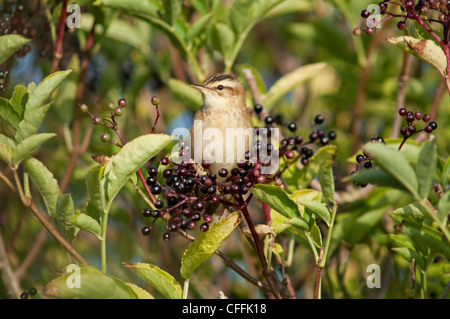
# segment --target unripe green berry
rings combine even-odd
[[[151,103],[155,106],[159,105],[160,101],[160,100],[157,96],[153,96],[151,99]]]
[[[88,106],[86,104],[83,103],[79,104],[79,105],[81,112],[85,113],[86,112],[88,111]]]
[[[115,108],[114,112],[116,116],[120,116],[123,115],[123,111],[122,107],[119,106]]]
[[[110,101],[107,106],[109,110],[114,110],[115,108],[115,106],[113,102],[111,101]]]
[[[102,133],[102,134],[100,138],[102,142],[108,142],[110,139],[110,134],[106,132]]]

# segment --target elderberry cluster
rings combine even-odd
[[[314,150],[310,147],[314,144],[321,146],[328,145],[332,140],[336,139],[337,135],[336,131],[331,131],[327,132],[319,126],[325,122],[325,118],[322,114],[315,115],[313,127],[307,139],[302,136],[293,134],[297,131],[297,126],[295,122],[291,122],[285,121],[281,115],[277,115],[274,117],[270,115],[266,115],[263,119],[267,129],[278,125],[287,129],[291,136],[283,138],[280,143],[279,152],[280,157],[284,156],[288,160],[299,160],[303,166],[307,165],[310,159],[314,154]],[[254,108],[255,114],[263,114],[263,107],[259,104],[255,104]]]
[[[437,123],[434,121],[430,121],[431,119],[430,115],[426,114],[422,115],[422,112],[418,111],[415,112],[409,111],[405,108],[401,108],[399,111],[399,115],[403,117],[407,121],[407,125],[400,128],[400,134],[406,139],[417,133],[423,131],[427,133],[431,133],[433,131],[437,128]],[[428,124],[421,129],[419,129],[415,126],[421,121]]]
[[[401,30],[406,29],[406,21],[409,19],[419,21],[426,23],[437,23],[446,28],[449,20],[450,12],[450,2],[447,0],[397,0],[389,1],[385,0],[378,3],[379,12],[378,13],[387,18],[398,18],[402,19],[397,24],[397,28]],[[363,31],[368,34],[372,34],[376,31],[376,26],[374,27],[369,27],[361,29],[359,28],[354,29],[354,34],[358,35]],[[361,16],[366,19],[370,19],[374,17],[373,12],[366,9],[361,12]],[[400,8],[400,11],[396,8]]]

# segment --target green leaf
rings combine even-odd
[[[14,151],[12,159],[12,165],[16,166],[29,154],[42,144],[48,140],[57,135],[53,133],[43,133],[32,135],[26,138],[19,143]]]
[[[415,260],[417,265],[423,270],[425,269],[425,262],[424,262],[422,257],[415,251],[409,248],[405,247],[394,247],[396,248],[392,248],[392,250],[400,255],[404,258],[410,263],[412,263],[413,258]]]
[[[393,211],[392,214],[399,216],[408,218],[411,220],[416,220],[425,218],[428,214],[427,212],[427,208],[422,204],[419,202],[415,202],[417,203],[412,203],[399,208]]]
[[[174,277],[169,274],[155,265],[144,263],[123,263],[124,267],[128,268],[132,270],[154,288],[167,298],[172,299],[181,299],[182,295],[182,290],[180,284],[176,281]]]
[[[37,132],[45,117],[45,116],[51,105],[47,104],[43,106],[30,111],[25,110],[23,120],[19,124],[15,136],[16,142],[20,142]]]
[[[331,215],[327,206],[327,205],[319,201],[303,200],[297,200],[296,202],[302,205],[307,209],[308,209],[318,217],[327,223],[328,227],[330,225],[331,219]]]
[[[419,195],[423,198],[428,198],[429,193],[432,188],[434,178],[437,164],[437,149],[436,142],[434,139],[433,141],[425,143],[420,153],[416,167],[416,173],[419,184]]]
[[[319,179],[323,196],[322,200],[326,202],[335,203],[335,185],[333,172],[332,168],[331,163],[327,164],[326,164],[321,167],[319,175]]]
[[[283,179],[284,177],[289,191],[295,191],[301,189],[307,188],[310,184],[312,180],[316,178],[320,172],[321,167],[327,163],[333,161],[337,153],[337,148],[333,145],[329,145],[319,148],[316,153],[311,157],[307,165],[300,170],[296,165],[292,165],[287,169],[283,175]]]
[[[136,138],[125,145],[118,154],[112,157],[106,164],[102,181],[106,194],[106,201],[108,208],[116,195],[134,173],[140,168],[151,158],[160,152],[167,145],[171,142],[172,138],[170,135],[160,134],[147,134]]]
[[[360,183],[368,183],[376,185],[380,187],[389,187],[397,189],[404,191],[408,191],[400,182],[391,175],[380,168],[376,167],[377,168],[366,169],[362,169],[352,174],[344,179],[344,181],[350,181]]]
[[[103,166],[95,166],[86,174],[85,181],[86,186],[90,199],[89,203],[94,207],[100,212],[104,212],[105,207],[105,191],[102,186],[101,177],[103,176],[104,168]]]
[[[1,134],[0,135],[0,159],[1,159],[8,163],[8,164],[11,163],[13,152],[16,146],[14,140],[5,135]]]
[[[70,69],[66,71],[59,71],[52,74],[43,79],[32,93],[30,94],[25,107],[25,117],[27,112],[30,112],[42,106],[49,99],[51,94],[57,87],[68,75],[68,74],[72,72]]]
[[[382,143],[369,143],[364,148],[366,154],[375,161],[375,163],[385,171],[394,177],[406,189],[416,198],[421,198],[418,194],[418,181],[414,170],[401,153],[393,149],[387,147]]]
[[[44,201],[48,211],[51,218],[56,217],[56,210],[57,202],[58,198],[61,193],[57,182],[53,175],[42,162],[30,156],[23,160],[23,166],[25,170],[29,175],[34,183],[37,187]]]
[[[231,22],[231,25],[235,34],[241,34],[244,29],[248,26],[250,21],[251,21],[252,17],[250,10],[254,2],[253,0],[234,0],[229,11],[229,18]]]
[[[304,231],[308,231],[309,229],[309,224],[302,218],[297,217],[293,217],[286,220],[285,223],[293,226],[296,227],[300,230]]]
[[[68,219],[75,213],[74,204],[72,198],[70,194],[60,194],[57,199],[56,206],[56,219],[61,231],[65,237],[70,241],[74,238],[78,231],[78,229],[72,224],[68,223]]]
[[[450,258],[450,244],[449,242],[442,233],[428,226],[414,222],[408,222],[408,221],[403,224],[402,229],[403,234],[408,236],[417,244],[419,243],[424,246],[429,248],[435,252],[443,254],[446,258]]]
[[[14,109],[16,113],[20,116],[22,115],[24,108],[23,104],[22,103],[24,98],[28,91],[26,87],[22,85],[17,85],[14,90],[13,94],[10,100],[10,104]]]
[[[438,216],[441,221],[446,225],[448,220],[448,216],[450,213],[450,191],[447,191],[440,199],[438,205]]]
[[[89,232],[94,235],[100,240],[102,239],[101,236],[101,227],[97,220],[96,220],[90,216],[78,210],[74,213],[76,214],[71,215],[67,221],[71,224],[79,228]]]
[[[326,63],[321,62],[321,63],[310,64],[302,66],[289,73],[286,74],[281,78],[274,83],[263,97],[264,106],[270,110],[274,107],[277,102],[286,94],[297,86],[313,78],[326,67]]]
[[[161,9],[156,3],[156,1],[128,0],[127,1],[121,0],[95,0],[94,5],[111,7],[119,10],[136,14],[142,14],[155,15],[157,14],[157,10]]]
[[[211,12],[209,13],[204,15],[200,17],[190,26],[186,36],[188,41],[188,42],[192,42],[199,34],[205,30],[205,27],[208,22],[214,14],[215,13]]]
[[[188,279],[199,265],[210,257],[219,249],[235,228],[240,223],[239,213],[235,212],[225,218],[220,220],[209,228],[210,229],[201,235],[193,242],[190,245],[184,253],[181,260],[181,267],[180,271],[181,275],[184,279]]]
[[[411,53],[421,60],[430,64],[440,71],[443,75],[447,67],[447,60],[445,55],[443,49],[432,40],[424,39],[419,39],[409,36],[402,36],[400,37],[395,37],[387,39],[388,42]]]
[[[284,190],[277,186],[270,185],[256,184],[251,190],[252,194],[260,201],[266,204],[284,216],[290,218],[297,217],[301,218],[298,206],[296,202],[292,200]]]
[[[200,92],[196,89],[192,87],[184,82],[174,78],[170,78],[167,82],[167,85],[174,95],[178,97],[182,101],[193,111],[197,111],[203,104],[203,100]]]
[[[20,122],[20,116],[16,113],[14,109],[8,100],[1,97],[0,98],[0,117],[4,120],[14,128],[18,128],[17,127]]]
[[[212,44],[216,50],[218,50],[223,56],[226,61],[228,61],[231,55],[231,50],[232,52],[235,42],[235,35],[232,29],[226,23],[219,22],[214,25],[212,31],[213,32],[212,37]]]
[[[30,40],[20,35],[17,35],[13,34],[11,35],[5,35],[0,37],[0,64],[1,64],[13,54],[23,46],[29,42]]]
[[[167,16],[166,21],[168,21],[171,26],[175,26],[176,23],[179,15],[181,11],[181,2],[177,0],[163,0],[162,2]]]
[[[67,268],[68,272],[50,282],[46,287],[43,293],[46,297],[54,298],[73,299],[71,298],[84,299],[135,299],[139,296],[135,293],[135,289],[129,286],[129,284],[115,277],[105,274],[93,267],[80,267],[73,270]],[[79,288],[76,286],[79,282]]]

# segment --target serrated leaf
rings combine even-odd
[[[393,177],[416,198],[419,198],[418,191],[418,181],[414,170],[401,153],[388,147],[382,143],[369,143],[364,148],[366,154],[375,161],[376,164]]]
[[[1,64],[13,54],[23,46],[29,42],[30,40],[20,35],[10,34],[12,35],[4,35],[0,37],[0,64]]]
[[[297,217],[301,218],[297,203],[292,200],[284,190],[277,186],[270,185],[256,184],[251,190],[252,194],[260,201],[267,204],[267,205],[283,215],[284,216],[290,218]]]
[[[420,59],[430,64],[440,71],[442,74],[445,72],[447,65],[447,60],[444,52],[441,47],[437,45],[434,41],[426,39],[419,39],[409,36],[403,36],[401,37],[395,37],[387,39],[388,42],[411,53]]]
[[[154,288],[167,298],[172,299],[181,299],[182,295],[182,290],[180,284],[176,281],[174,277],[169,274],[155,265],[144,263],[123,263],[123,266],[132,270]]]
[[[51,281],[45,288],[43,294],[48,297],[53,298],[57,298],[70,299],[74,298],[81,299],[136,299],[138,296],[133,288],[131,287],[125,282],[118,278],[105,274],[93,267],[79,267]],[[80,287],[76,287],[79,282]]]
[[[20,122],[20,117],[15,111],[8,100],[1,97],[0,98],[0,117],[8,123],[14,128],[18,128],[17,127]]]
[[[97,220],[96,220],[90,216],[80,211],[76,211],[75,214],[71,215],[67,221],[71,224],[79,228],[89,232],[94,235],[100,240],[102,239],[101,234],[101,227]]]
[[[63,235],[70,241],[74,238],[78,231],[77,227],[69,223],[68,224],[68,219],[75,213],[74,204],[72,198],[70,194],[60,194],[57,199],[56,206],[56,220],[58,224]]]
[[[14,151],[12,159],[12,165],[16,166],[29,154],[45,142],[57,134],[51,133],[42,133],[40,134],[35,134],[30,136],[19,142],[17,146]]]
[[[332,203],[335,203],[335,185],[333,172],[332,168],[331,163],[327,164],[326,164],[321,167],[319,175],[319,179],[323,196],[321,200]]]
[[[105,191],[102,185],[101,178],[103,175],[104,170],[104,166],[94,166],[86,175],[85,180],[86,188],[90,198],[89,203],[94,207],[100,212],[104,212],[105,206]]]
[[[426,225],[413,222],[405,222],[402,227],[402,233],[410,237],[415,243],[427,247],[436,252],[443,254],[446,258],[450,258],[450,244],[449,242],[442,233]]]
[[[299,85],[313,78],[326,67],[326,63],[321,62],[321,63],[310,64],[299,67],[293,71],[286,74],[281,78],[274,83],[263,97],[263,101],[266,108],[272,109],[279,100],[290,91]]]
[[[22,115],[24,107],[22,103],[24,98],[27,93],[27,89],[25,86],[21,85],[17,85],[14,90],[13,94],[10,100],[10,104],[14,109],[16,113],[20,116]]]
[[[37,132],[45,117],[45,116],[51,105],[47,104],[37,108],[30,111],[25,110],[24,114],[24,118],[19,122],[15,136],[15,139],[18,143]]]
[[[323,203],[319,201],[301,200],[297,200],[297,204],[298,203],[302,205],[307,209],[308,209],[318,217],[324,221],[325,221],[328,226],[330,225],[331,219],[331,215],[326,204]]]
[[[427,210],[427,208],[423,206],[424,205],[419,202],[415,202],[417,203],[412,203],[399,208],[393,211],[392,214],[409,218],[413,220],[423,219],[424,218],[428,215]]]
[[[31,178],[33,182],[37,187],[44,201],[48,211],[50,217],[56,217],[56,205],[58,198],[61,193],[57,182],[53,175],[42,162],[32,157],[28,157],[22,161],[24,168]]]
[[[49,75],[41,81],[37,87],[30,94],[25,107],[25,114],[38,108],[42,106],[47,100],[60,83],[72,72],[70,69],[66,71],[59,71]]]
[[[118,154],[112,157],[107,163],[105,167],[102,183],[106,193],[106,201],[108,207],[119,191],[133,174],[140,168],[151,158],[160,152],[167,145],[171,142],[172,138],[170,135],[160,134],[147,134],[136,138],[128,143],[120,150]]]
[[[432,188],[434,178],[437,164],[437,148],[435,140],[425,143],[419,155],[418,161],[416,165],[416,173],[419,184],[419,188],[418,193],[423,198],[427,198]]]
[[[184,279],[188,279],[198,267],[203,262],[213,255],[222,245],[239,223],[240,221],[239,213],[235,212],[226,217],[210,227],[209,230],[202,234],[193,242],[190,245],[184,253],[181,260],[181,267],[180,271],[181,275]]]

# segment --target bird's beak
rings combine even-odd
[[[204,85],[196,84],[191,84],[193,85],[189,85],[192,87],[200,91],[201,92],[203,92],[209,89],[203,86]]]

